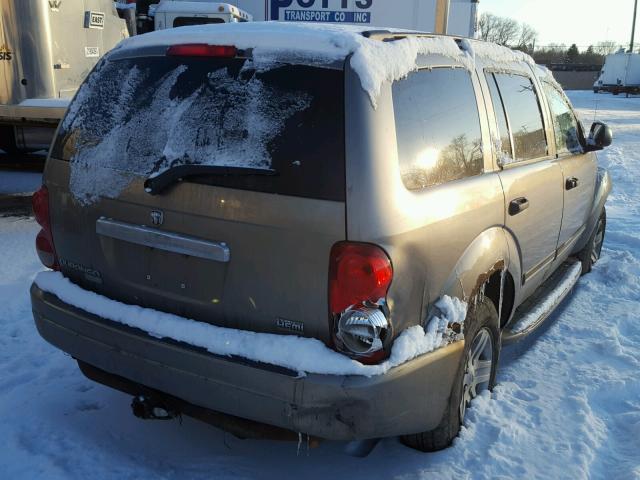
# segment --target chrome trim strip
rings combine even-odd
[[[524,274],[524,284],[537,274],[550,264],[556,257],[556,251],[555,251],[549,255],[537,264],[535,265]]]
[[[572,249],[575,243],[584,232],[587,226],[583,225],[568,239],[558,248],[558,257],[560,257],[566,253],[566,251],[570,246]]]
[[[175,253],[222,262],[230,262],[230,249],[225,243],[212,242],[194,237],[177,234],[143,226],[134,225],[105,218],[99,218],[96,223],[96,231],[99,235]]]

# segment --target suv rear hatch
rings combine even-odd
[[[250,58],[234,57],[191,56],[188,49],[172,50],[159,52],[113,56],[94,69],[74,100],[58,132],[44,176],[50,193],[53,237],[63,273],[78,285],[126,303],[136,304],[227,327],[266,332],[299,334],[329,341],[327,294],[328,268],[331,245],[345,238],[344,67],[276,64],[258,70]]]

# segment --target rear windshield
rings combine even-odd
[[[89,202],[103,196],[114,198],[127,186],[132,174],[147,177],[184,164],[214,165],[274,170],[275,176],[214,176],[190,177],[188,181],[232,188],[339,201],[345,199],[343,70],[296,65],[274,65],[268,69],[257,70],[250,60],[160,56],[133,58],[103,62],[89,77],[78,93],[60,127],[52,152],[54,157],[71,162],[71,189],[76,198]]]

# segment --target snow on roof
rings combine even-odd
[[[383,42],[366,38],[362,34],[368,27],[272,22],[238,23],[168,29],[130,38],[124,41],[121,48],[131,48],[189,43],[200,43],[233,45],[240,49],[252,48],[254,61],[275,61],[302,57],[314,63],[324,64],[344,60],[346,56],[353,54],[352,65],[359,75],[363,88],[368,92],[374,105],[383,82],[402,78],[417,68],[416,61],[418,54],[440,54],[461,62],[468,61],[467,54],[459,49],[454,39],[447,37],[421,38],[409,38],[392,42]]]
[[[524,62],[534,66],[535,63],[532,58],[526,53],[508,48],[494,43],[479,41],[469,42],[474,55],[482,59],[486,62],[499,64]]]
[[[545,80],[555,86],[560,92],[564,93],[562,86],[558,83],[554,76],[552,71],[548,69],[545,65],[536,64],[535,67],[536,74],[541,80]]]
[[[240,49],[253,49],[253,59],[257,62],[285,61],[302,57],[308,62],[324,64],[342,60],[348,55],[353,54],[351,65],[359,75],[363,89],[368,93],[374,106],[383,83],[399,80],[418,68],[417,61],[418,55],[441,55],[469,69],[473,68],[475,55],[494,63],[533,62],[527,54],[489,43],[463,40],[460,47],[453,36],[408,36],[402,39],[386,42],[367,38],[361,34],[372,28],[349,25],[315,24],[288,22],[248,22],[213,25],[204,25],[162,30],[124,40],[118,49],[193,43],[233,45]],[[401,34],[402,30],[388,29]]]

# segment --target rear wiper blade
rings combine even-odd
[[[186,164],[177,166],[169,169],[155,176],[151,176],[146,179],[144,184],[144,188],[146,192],[152,195],[156,195],[161,193],[168,187],[189,177],[206,176],[253,176],[276,175],[277,171],[270,169],[263,169],[228,166]]]

